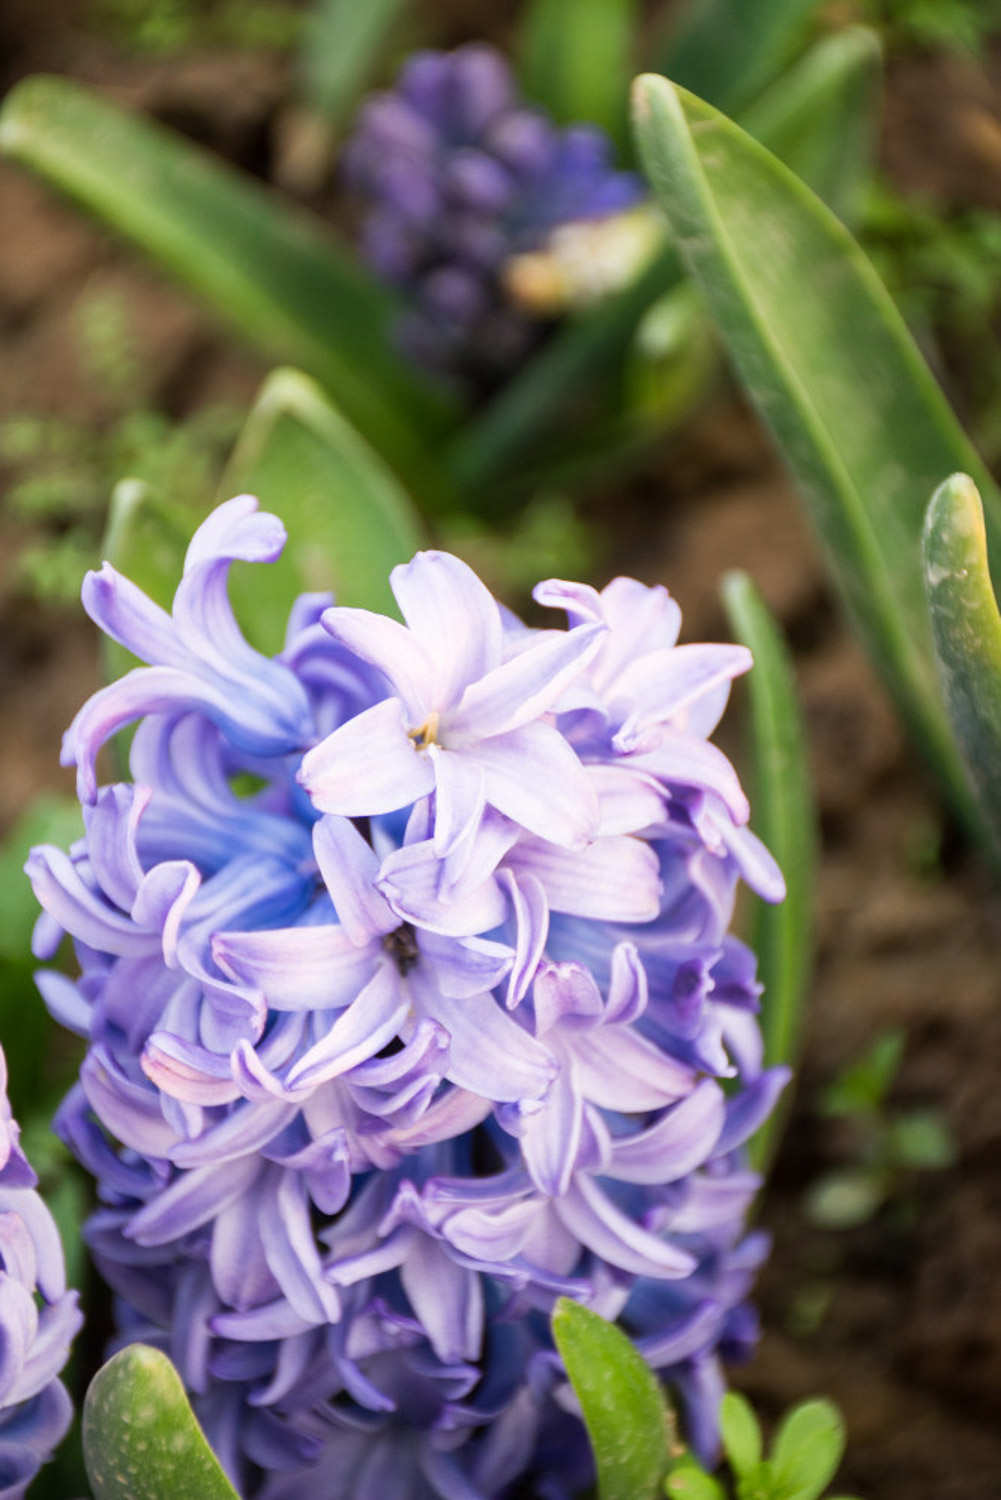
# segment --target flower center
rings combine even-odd
[[[431,745],[437,743],[437,735],[439,724],[439,716],[438,712],[432,712],[421,726],[408,730],[408,736],[418,751],[425,750]]]
[[[405,923],[383,937],[383,947],[396,964],[401,975],[405,976],[416,964],[420,955],[413,926]]]

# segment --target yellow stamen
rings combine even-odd
[[[432,712],[419,728],[408,730],[408,735],[417,750],[425,750],[431,745],[437,743],[437,734],[439,723],[439,716],[438,712]]]

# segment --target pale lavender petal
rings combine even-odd
[[[162,1030],[152,1035],[146,1043],[140,1060],[144,1073],[159,1088],[173,1097],[207,1106],[230,1103],[240,1095],[234,1082],[229,1059]]]
[[[546,960],[541,966],[533,987],[533,1000],[536,1022],[536,1034],[541,1037],[554,1028],[567,1021],[592,1025],[600,1021],[603,1010],[601,994],[591,972],[582,964],[572,961],[557,964]]]
[[[534,723],[482,742],[469,752],[485,771],[487,801],[517,824],[542,839],[573,849],[585,846],[596,836],[600,815],[597,796],[583,766],[565,739],[551,725]]]
[[[643,1184],[662,1184],[676,1181],[709,1159],[717,1145],[725,1118],[725,1101],[721,1088],[711,1080],[703,1080],[687,1097],[666,1111],[659,1121],[642,1131],[613,1140],[608,1175],[624,1181]]]
[[[574,1041],[574,1056],[578,1069],[581,1088],[585,1096],[601,1107],[628,1112],[659,1107],[673,1102],[690,1092],[694,1081],[693,1070],[660,1050],[650,1042],[621,1026],[605,1027],[576,1034]]]
[[[239,1195],[221,1207],[213,1225],[210,1255],[210,1263],[213,1284],[225,1305],[240,1312],[271,1301],[280,1290],[265,1258],[261,1229],[261,1204],[257,1194],[251,1191]]]
[[[318,1323],[337,1322],[341,1314],[340,1299],[336,1290],[324,1277],[311,1222],[309,1201],[303,1180],[298,1173],[280,1170],[273,1194],[265,1203],[260,1218],[260,1235],[268,1266],[294,1310],[302,1316]]]
[[[626,941],[617,943],[612,953],[611,971],[605,1019],[606,1024],[630,1024],[639,1018],[645,1011],[648,999],[648,988],[646,972],[635,945]]]
[[[779,1096],[788,1083],[792,1075],[789,1067],[779,1066],[766,1070],[734,1096],[727,1100],[725,1122],[713,1155],[726,1154],[744,1144],[771,1113]]]
[[[165,1244],[209,1222],[225,1207],[250,1190],[261,1171],[260,1163],[251,1156],[217,1165],[206,1166],[182,1173],[156,1198],[139,1210],[126,1227],[126,1237],[143,1246]]]
[[[503,944],[480,938],[451,938],[432,933],[422,933],[419,940],[422,962],[417,971],[423,984],[433,983],[443,994],[455,999],[471,998],[496,987],[508,972],[512,961],[512,950]]]
[[[391,965],[381,965],[367,986],[314,1046],[302,1055],[288,1074],[287,1083],[290,1089],[312,1088],[337,1076],[373,1056],[394,1038],[409,1012],[408,1000]]]
[[[500,925],[506,914],[506,904],[498,882],[488,877],[479,883],[463,886],[453,893],[442,892],[443,865],[435,856],[432,842],[428,841],[405,846],[391,853],[382,863],[377,884],[399,921],[408,921],[423,929],[444,935],[463,936],[489,931]]]
[[[434,789],[434,768],[431,759],[415,747],[400,701],[389,698],[354,717],[305,754],[297,776],[319,811],[354,816],[374,816],[407,806]]]
[[[596,764],[587,764],[587,773],[598,795],[600,811],[600,835],[609,835],[640,833],[664,823],[666,812],[666,793],[653,776],[620,764]]]
[[[661,882],[658,858],[650,846],[631,836],[600,837],[584,850],[569,850],[539,839],[523,839],[508,853],[505,863],[520,876],[533,874],[541,885],[552,910],[600,921],[627,922],[651,922],[660,914]]]
[[[393,930],[399,924],[385,899],[375,887],[380,862],[373,850],[348,818],[326,815],[314,825],[313,846],[319,868],[342,928],[353,943],[360,946]]]
[[[703,1233],[741,1219],[761,1184],[761,1176],[752,1172],[734,1172],[727,1176],[714,1177],[699,1173],[689,1179],[688,1188],[682,1207],[668,1215],[669,1228],[675,1233]]]
[[[533,981],[544,951],[549,929],[549,907],[542,883],[529,871],[523,872],[519,878],[512,869],[498,871],[497,884],[506,891],[511,904],[516,935],[514,959],[508,979],[506,1002],[508,1009],[514,1009],[525,996]]]
[[[582,1099],[575,1081],[572,1064],[561,1067],[539,1108],[522,1107],[519,1133],[524,1161],[533,1181],[541,1192],[551,1197],[561,1196],[568,1191],[576,1164],[582,1130]]]
[[[473,571],[458,558],[444,552],[425,551],[393,569],[389,581],[406,623],[432,663],[433,683],[431,706],[441,711],[450,708],[469,684],[483,677],[499,664],[501,657],[501,621],[496,601]]]
[[[626,764],[650,772],[668,785],[690,786],[714,792],[719,796],[737,824],[745,824],[749,816],[749,806],[732,765],[716,746],[692,736],[668,730],[657,730],[657,746],[627,757]],[[621,746],[625,753],[630,746]]]
[[[381,950],[376,946],[358,948],[341,926],[330,925],[216,934],[212,942],[212,955],[221,970],[234,980],[263,990],[271,1007],[280,1010],[336,1009],[348,1004],[371,979],[375,967],[381,960]]]
[[[80,1078],[89,1103],[102,1122],[120,1141],[147,1156],[166,1157],[177,1141],[177,1133],[162,1116],[154,1090],[135,1084],[125,1078],[104,1049],[92,1048],[81,1066]]]
[[[448,750],[436,744],[431,744],[427,752],[435,771],[435,810],[433,844],[436,855],[442,859],[475,834],[485,806],[485,774],[482,766],[467,755]]]
[[[435,669],[434,662],[414,633],[395,620],[366,610],[346,607],[333,607],[323,615],[322,622],[325,629],[353,653],[382,672],[394,687],[413,726],[418,727],[437,706],[434,697]]]
[[[678,717],[680,729],[688,729],[688,724],[682,716],[687,708],[704,694],[709,693],[751,668],[753,661],[750,651],[744,646],[699,644],[669,647],[647,652],[633,660],[616,681],[614,695],[630,702],[632,710],[630,719],[662,721]],[[629,719],[623,728],[628,733]]]
[[[526,726],[548,710],[594,655],[605,632],[601,625],[585,625],[571,631],[542,633],[536,642],[468,687],[457,705],[444,719],[443,732],[449,745],[458,748]]]
[[[591,1179],[579,1173],[567,1194],[555,1201],[556,1211],[566,1226],[593,1252],[611,1264],[638,1275],[659,1278],[680,1278],[691,1274],[696,1264],[694,1257],[683,1249],[646,1231],[621,1212]]]
[[[87,832],[87,853],[89,862],[102,892],[124,911],[130,911],[144,873],[136,849],[136,831],[138,822],[152,795],[149,788],[132,788],[120,784],[103,788],[92,805],[84,807],[84,821]]]
[[[424,1235],[416,1235],[409,1252],[400,1269],[402,1284],[415,1314],[422,1325],[438,1358],[447,1363],[463,1360],[474,1360],[480,1355],[483,1337],[484,1315],[482,1280],[476,1273],[460,1266],[432,1239]]]
[[[781,869],[763,843],[746,827],[736,827],[727,824],[720,820],[722,837],[735,861],[744,880],[761,898],[770,903],[778,903],[784,900],[786,895],[786,885]]]
[[[489,1099],[504,1101],[541,1097],[557,1070],[549,1052],[525,1031],[487,994],[476,994],[460,999],[447,998],[436,986],[418,982],[412,975],[410,987],[415,1009],[420,1014],[441,1024],[450,1035],[448,1078],[460,1088]]]
[[[692,1356],[713,1341],[722,1322],[725,1310],[719,1303],[712,1300],[705,1300],[698,1303],[691,1312],[659,1333],[636,1341],[637,1346],[646,1361],[655,1369],[673,1365]]]
[[[82,880],[73,862],[60,850],[52,846],[38,846],[29,853],[25,868],[37,899],[62,928],[97,951],[128,956],[138,956],[158,952],[160,945],[159,934],[141,930],[123,913],[105,901]]]

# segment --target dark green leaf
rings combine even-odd
[[[806,742],[790,657],[777,627],[749,577],[734,572],[724,579],[723,595],[732,631],[753,654],[755,666],[749,675],[752,734],[752,804],[756,829],[784,872],[788,892],[780,906],[754,901],[750,943],[758,955],[760,977],[764,986],[761,1019],[767,1065],[796,1062],[812,961],[814,895],[817,845],[816,816],[807,761]],[[765,1167],[777,1141],[779,1114],[774,1111],[751,1145],[756,1166]]]
[[[293,370],[279,370],[267,379],[222,481],[222,499],[242,491],[256,494],[263,506],[279,515],[289,532],[282,559],[266,568],[237,564],[231,569],[231,598],[238,618],[252,643],[269,652],[280,650],[290,601],[299,591],[333,589],[339,603],[396,612],[387,577],[392,566],[411,557],[423,542],[421,524],[399,482],[378,456],[308,378]]]
[[[677,82],[731,114],[740,110],[788,63],[808,34],[811,20],[825,0],[689,0],[680,25],[675,28],[656,65]]]
[[[840,1414],[830,1401],[816,1399],[801,1403],[784,1418],[773,1443],[770,1464],[785,1500],[815,1500],[836,1472],[844,1451],[844,1432]]]
[[[315,0],[304,24],[300,65],[307,95],[334,126],[341,126],[369,83],[372,70],[394,23],[407,4],[407,0],[329,0]]]
[[[760,1463],[762,1452],[762,1434],[757,1418],[747,1399],[737,1392],[729,1391],[724,1396],[720,1405],[719,1416],[722,1440],[730,1465],[739,1477],[754,1469]]]
[[[589,122],[603,127],[619,142],[625,141],[632,44],[637,24],[637,0],[530,0],[524,15],[522,43],[522,81],[527,96],[543,105],[561,124]]]
[[[0,114],[0,148],[81,202],[87,209],[132,240],[272,356],[289,360],[319,379],[362,432],[404,469],[421,471],[425,458],[420,426],[442,419],[442,403],[409,373],[390,346],[386,331],[393,309],[391,301],[324,232],[322,224],[292,210],[257,183],[222,165],[172,132],[120,109],[69,79],[41,76],[22,81],[8,94]]]
[[[193,1415],[177,1372],[166,1355],[147,1345],[133,1344],[116,1354],[99,1370],[88,1389],[83,1412],[83,1440],[87,1471],[97,1500],[223,1500],[239,1500]]]
[[[887,1095],[899,1068],[906,1040],[904,1031],[898,1027],[880,1034],[861,1058],[845,1067],[825,1091],[822,1100],[822,1112],[829,1115],[854,1115],[878,1111]]]
[[[555,1342],[581,1405],[593,1449],[597,1471],[599,1500],[653,1500],[668,1467],[671,1419],[655,1375],[621,1330],[579,1304],[562,1297],[557,1303],[552,1322]]]
[[[994,840],[1001,849],[1001,623],[988,566],[983,510],[974,483],[959,473],[941,485],[929,504],[924,534],[925,581],[936,655],[947,708]]]
[[[920,539],[926,496],[941,475],[962,467],[983,470],[883,288],[845,227],[780,162],[717,111],[661,78],[645,76],[636,85],[637,130],[645,164],[684,258],[706,298],[739,372],[780,444],[829,550],[846,599],[891,692],[971,831],[980,833],[978,814],[938,691],[922,582]],[[992,488],[989,523],[1001,538],[1001,511]]]

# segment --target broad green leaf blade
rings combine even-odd
[[[835,1473],[841,1460],[845,1445],[843,1424],[837,1408],[827,1400],[817,1399],[801,1403],[784,1418],[773,1443],[770,1465],[778,1490],[786,1500],[816,1500]]]
[[[850,27],[818,42],[741,115],[741,125],[804,180],[846,223],[858,218],[861,197],[871,171],[882,68],[882,51],[877,33],[865,27]]]
[[[551,431],[566,403],[625,358],[633,335],[644,313],[660,296],[678,283],[681,274],[677,253],[667,246],[631,284],[587,314],[569,322],[502,391],[478,418],[468,423],[445,457],[452,476],[471,509],[482,509],[484,487],[514,477],[523,459],[541,437]]]
[[[719,1419],[722,1439],[727,1458],[736,1475],[741,1476],[747,1474],[759,1465],[762,1454],[762,1434],[757,1418],[748,1400],[736,1391],[728,1391],[720,1403]]]
[[[660,69],[684,86],[729,113],[740,111],[790,61],[808,34],[812,18],[821,8],[825,0],[687,0],[687,9],[656,62]]]
[[[383,461],[308,378],[293,370],[278,370],[267,379],[223,478],[220,499],[248,491],[282,518],[289,535],[281,560],[265,568],[238,563],[231,571],[230,595],[238,618],[251,641],[267,652],[280,650],[290,601],[301,591],[333,589],[339,603],[396,613],[388,579],[391,567],[410,558],[423,543],[422,525],[401,485]]]
[[[668,1468],[672,1420],[656,1377],[622,1331],[582,1305],[560,1297],[552,1318],[553,1336],[579,1401],[595,1455],[599,1500],[653,1500]]]
[[[407,0],[321,0],[316,0],[304,23],[300,65],[306,94],[334,127],[341,126],[368,84],[371,73],[393,25],[407,4]]]
[[[0,149],[62,189],[209,302],[245,337],[270,354],[302,366],[328,389],[361,431],[399,464],[420,466],[424,455],[419,426],[441,421],[442,407],[428,387],[411,376],[391,348],[386,332],[394,304],[307,215],[292,210],[260,185],[216,161],[174,133],[120,109],[69,79],[40,76],[20,82],[8,95],[0,112]]]
[[[955,807],[975,835],[979,832],[974,800],[939,696],[922,580],[920,537],[927,495],[942,476],[962,467],[989,480],[873,270],[840,221],[782,164],[723,115],[664,79],[647,74],[636,82],[636,123],[643,159],[687,265],[701,287],[737,368],[793,471],[825,542],[846,600],[899,708],[943,781]],[[988,526],[1001,539],[998,496],[990,487]]]
[[[748,575],[736,572],[724,578],[723,597],[731,627],[739,641],[751,650],[755,662],[749,677],[752,741],[752,804],[755,828],[783,870],[787,889],[786,901],[776,906],[754,899],[750,942],[759,959],[759,976],[764,986],[761,1018],[766,1064],[796,1063],[812,962],[817,845],[817,821],[808,766],[806,742],[791,660],[775,622]],[[781,1105],[763,1125],[751,1145],[752,1158],[761,1169],[768,1163],[778,1138]]]
[[[670,1500],[726,1500],[724,1489],[716,1480],[693,1461],[689,1459],[684,1461],[668,1475],[664,1490]]]
[[[239,1500],[211,1450],[193,1414],[177,1372],[166,1355],[149,1346],[134,1343],[116,1354],[99,1370],[88,1389],[83,1412],[83,1444],[88,1475],[97,1500]]]
[[[637,26],[637,0],[530,0],[524,15],[522,37],[522,82],[527,96],[545,106],[554,119],[567,124],[586,122],[602,126],[615,140],[628,145],[627,118],[632,46]]]
[[[983,510],[974,482],[959,473],[941,484],[929,504],[923,537],[925,582],[936,654],[947,708],[994,840],[1001,851],[1001,621],[989,573]]]

